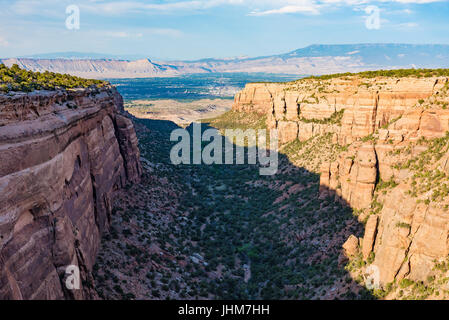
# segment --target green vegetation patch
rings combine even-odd
[[[334,124],[341,125],[341,121],[343,117],[345,109],[341,109],[340,111],[337,111],[332,114],[329,118],[321,119],[308,119],[302,118],[299,120],[305,123],[309,123],[326,124],[330,124],[330,125]]]
[[[411,187],[408,192],[412,197],[416,198],[421,195],[430,195],[428,199],[423,200],[419,198],[418,203],[423,201],[427,204],[431,202],[441,202],[445,200],[449,192],[448,175],[443,171],[434,168],[433,165],[442,159],[449,149],[449,131],[444,137],[428,140],[423,137],[418,140],[416,145],[424,145],[428,148],[415,157],[404,163],[395,164],[395,169],[407,169],[413,172],[413,176],[411,178]]]
[[[66,74],[62,74],[50,72],[35,72],[22,69],[16,64],[8,68],[4,64],[0,64],[0,92],[20,91],[25,92],[30,92],[36,90],[53,90],[63,88],[63,89],[84,88],[91,87],[89,86],[103,87],[109,84],[108,82],[100,80],[86,79]]]
[[[336,287],[342,287],[336,295],[337,299],[372,298],[371,294],[362,288],[353,291],[352,278],[338,261],[343,243],[351,234],[362,236],[362,225],[357,223],[350,207],[341,202],[335,203],[333,197],[319,199],[319,175],[292,164],[283,151],[279,155],[279,171],[274,176],[259,176],[259,165],[172,165],[169,156],[173,143],[169,138],[174,126],[167,122],[139,119],[136,126],[143,157],[159,169],[144,176],[142,185],[132,185],[126,203],[120,202],[120,213],[112,217],[123,223],[111,223],[118,229],[116,242],[108,244],[121,254],[114,255],[102,250],[98,271],[95,275],[97,290],[102,290],[105,298],[121,298],[131,292],[139,298],[176,299],[314,299],[325,297]],[[220,128],[246,128],[250,123],[265,124],[260,115],[230,112],[210,122]],[[287,153],[301,152],[312,158],[319,154],[317,147],[331,145],[330,134],[302,143],[298,141],[288,146]],[[142,291],[139,295],[130,284],[113,282],[118,267],[129,279],[138,278]],[[145,255],[150,244],[170,254]],[[155,176],[168,181],[163,189],[156,189]],[[167,193],[166,188],[172,188],[177,197],[166,197],[167,202],[160,201]],[[167,210],[170,218],[167,222],[158,215]],[[114,288],[119,283],[122,289]]]
[[[207,123],[212,126],[220,130],[225,129],[243,129],[241,130],[250,129],[266,129],[266,124],[267,116],[256,113],[239,112],[232,110],[216,118],[202,120],[203,123]]]
[[[388,77],[415,77],[419,78],[426,77],[430,77],[449,76],[449,69],[397,69],[395,70],[384,70],[368,71],[356,73],[340,73],[328,75],[316,76],[311,76],[302,79],[307,79],[326,80],[343,77],[357,76],[363,78]]]

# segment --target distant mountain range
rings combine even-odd
[[[96,78],[136,78],[168,76],[175,76],[198,73],[225,73],[234,72],[257,73],[270,73],[300,75],[314,75],[345,72],[356,72],[368,70],[405,68],[449,68],[449,45],[374,44],[348,44],[346,45],[313,45],[284,54],[252,58],[206,59],[191,61],[160,61],[156,62],[149,59],[121,59],[117,56],[89,53],[70,52],[66,53],[53,53],[17,58],[0,59],[0,62],[8,66],[17,63],[20,67],[35,71],[49,71],[70,74],[83,77]]]
[[[72,60],[81,59],[79,60],[88,59],[102,59],[125,60],[134,60],[143,59],[147,56],[138,54],[130,55],[116,55],[100,53],[73,52],[56,52],[54,53],[46,53],[36,54],[17,57],[19,58],[42,59],[68,59]]]

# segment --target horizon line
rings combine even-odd
[[[4,57],[0,57],[0,60],[13,59],[47,60],[103,60],[126,61],[132,61],[145,60],[165,62],[196,62],[208,60],[241,60],[271,57],[288,54],[303,49],[316,46],[356,46],[389,45],[394,45],[399,46],[403,45],[410,46],[449,46],[449,44],[441,43],[403,43],[381,42],[374,42],[372,43],[327,43],[317,44],[319,43],[312,44],[282,53],[268,55],[252,56],[242,55],[238,56],[218,58],[216,57],[207,57],[196,59],[173,59],[155,58],[142,54],[125,54],[103,53],[94,52],[72,51],[48,52],[17,56]],[[32,56],[47,55],[70,54],[70,53],[74,54],[93,55],[106,56],[102,58],[67,58],[63,57],[59,58],[44,58],[34,57]],[[134,59],[120,58],[120,56],[128,56],[142,56],[142,58]],[[107,57],[108,56],[117,56],[117,58]]]

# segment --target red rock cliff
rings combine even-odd
[[[112,198],[115,191],[130,183],[138,182],[141,174],[140,158],[135,131],[132,122],[123,113],[123,100],[114,87],[64,91],[21,93],[10,95],[0,95],[0,293],[0,299],[72,299],[95,298],[90,275],[100,243],[101,235],[109,226]],[[80,269],[82,282],[80,290],[67,290],[65,284],[65,273],[67,265],[77,265]]]
[[[273,84],[269,83],[255,84],[248,84],[245,89],[236,95],[233,109],[242,112],[254,112],[267,115],[267,127],[278,129],[280,143],[284,144],[298,139],[304,141],[321,134],[332,133],[334,142],[344,146],[356,145],[353,154],[344,154],[338,162],[324,165],[322,169],[322,182],[327,187],[340,187],[337,193],[357,209],[366,207],[371,203],[378,170],[384,180],[389,180],[391,176],[388,160],[384,151],[392,148],[384,146],[392,140],[401,141],[406,137],[442,137],[449,128],[447,121],[449,110],[431,110],[419,107],[419,102],[426,101],[444,88],[448,80],[444,77],[418,78],[377,78],[367,79],[355,77],[344,77],[327,80],[306,79],[295,82]],[[381,133],[380,142],[375,149],[371,142],[360,148],[361,141],[377,132]]]
[[[284,84],[251,84],[235,97],[234,110],[267,114],[267,127],[278,129],[281,143],[287,143],[296,139],[303,141],[325,133],[331,134],[333,143],[342,146],[342,150],[335,161],[324,163],[321,169],[321,197],[334,196],[354,208],[359,220],[366,223],[364,239],[360,241],[360,253],[365,261],[371,256],[370,263],[378,267],[380,283],[384,285],[407,278],[416,281],[425,281],[430,277],[438,276],[434,263],[443,263],[449,255],[449,200],[448,196],[449,166],[449,83],[447,77],[409,78],[380,77],[367,79],[352,76],[325,80],[310,79]]]

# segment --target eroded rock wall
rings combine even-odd
[[[304,141],[318,135],[333,134],[333,141],[343,146],[355,145],[351,154],[343,154],[334,164],[326,163],[322,169],[322,184],[326,187],[338,189],[337,194],[357,209],[365,208],[371,204],[375,185],[379,174],[387,181],[391,175],[391,167],[384,151],[389,149],[389,143],[403,141],[405,136],[414,137],[424,136],[428,138],[442,136],[447,129],[449,112],[445,110],[428,110],[420,106],[420,102],[424,101],[441,91],[447,83],[448,79],[444,77],[422,78],[379,78],[367,79],[355,77],[344,77],[327,80],[308,79],[282,84],[249,84],[235,98],[233,109],[239,111],[267,114],[267,127],[271,129],[275,128],[279,130],[279,142],[284,144],[298,139]],[[369,140],[370,136],[379,131],[385,143],[374,146],[370,141],[361,144],[362,139]]]
[[[141,174],[137,141],[132,122],[122,114],[123,106],[121,97],[115,89],[110,87],[101,89],[88,89],[67,91],[20,93],[12,95],[0,95],[0,299],[75,299],[96,298],[90,275],[100,243],[101,234],[108,229],[111,211],[112,197],[115,191],[123,187],[129,182],[138,182]],[[65,284],[67,265],[79,266],[82,281],[80,290],[67,290]]]
[[[449,149],[443,149],[442,154],[432,160],[419,162],[415,171],[404,166],[410,159],[414,159],[429,148],[429,144],[419,142],[445,137],[449,129],[449,98],[448,79],[444,77],[422,78],[385,78],[365,79],[354,77],[327,80],[304,80],[277,86],[270,93],[273,97],[264,107],[259,104],[261,100],[253,95],[250,99],[243,100],[244,94],[237,95],[234,110],[255,111],[250,108],[252,101],[258,101],[256,110],[266,110],[268,116],[267,127],[280,129],[281,144],[298,139],[304,141],[314,136],[329,133],[333,135],[333,141],[343,147],[335,162],[324,163],[321,169],[321,197],[333,196],[349,204],[359,214],[359,220],[366,223],[365,236],[358,245],[353,237],[346,243],[346,251],[353,255],[357,250],[363,258],[379,268],[380,283],[384,285],[393,281],[407,278],[417,281],[424,281],[435,272],[434,263],[444,260],[449,254],[449,201],[445,187],[446,181],[439,180],[432,185],[432,179],[424,180],[436,172],[449,173]],[[416,195],[413,191],[416,177],[424,181],[422,188],[426,192]],[[253,85],[243,91],[257,92]],[[435,201],[435,194],[442,198]]]
[[[249,84],[239,93],[235,97],[233,109],[238,111],[262,113],[268,115],[267,123],[269,128],[284,126],[291,128],[291,125],[285,125],[284,122],[298,122],[298,136],[299,140],[306,140],[312,136],[331,131],[336,134],[341,145],[349,144],[374,132],[394,119],[398,118],[407,110],[415,106],[418,101],[428,98],[443,87],[447,83],[447,78],[376,78],[372,79],[350,78],[339,78],[328,80],[309,79],[283,84]],[[332,124],[339,124],[329,129]],[[290,140],[295,140],[292,134]],[[339,111],[340,117],[336,116]]]

